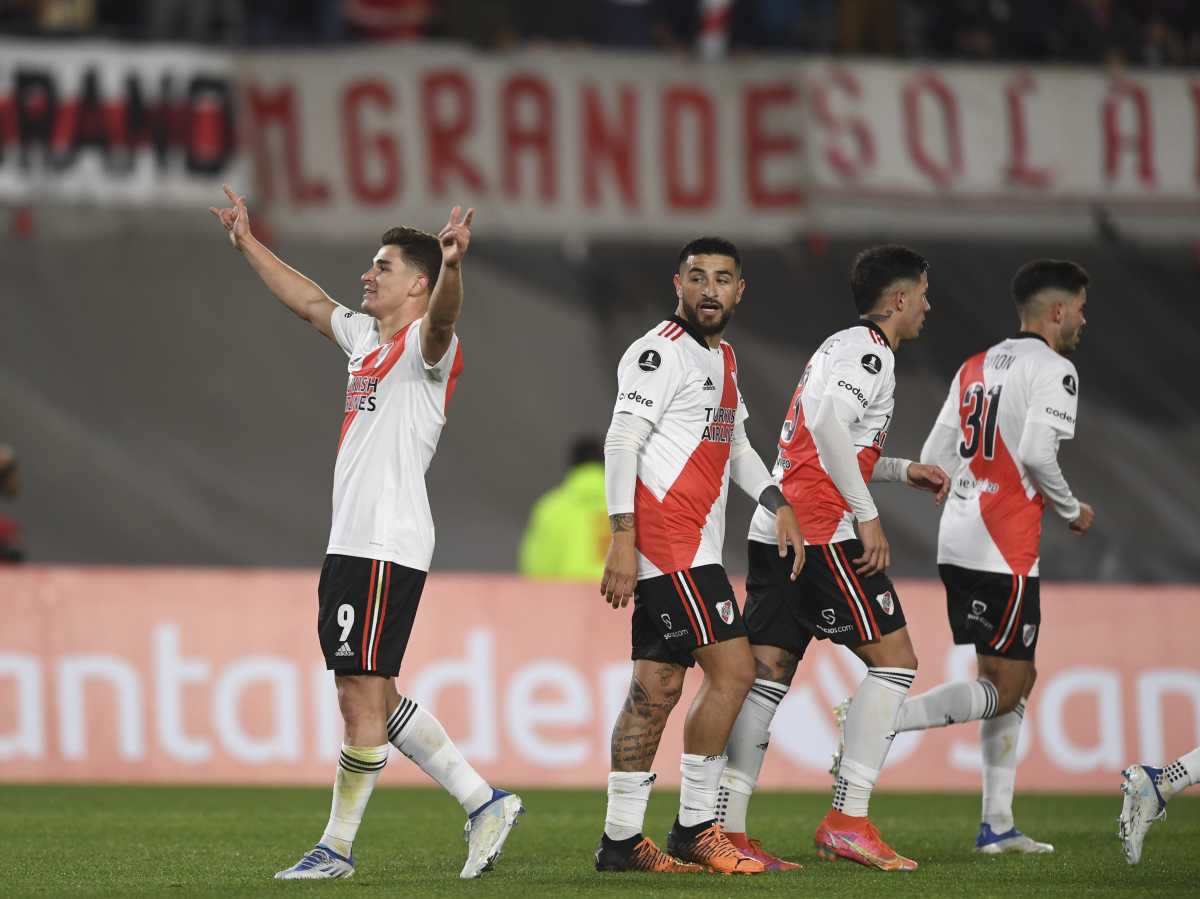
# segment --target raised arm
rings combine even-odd
[[[448,222],[438,235],[442,253],[442,265],[421,330],[422,354],[425,361],[432,365],[441,360],[449,348],[454,334],[454,328],[461,310],[463,295],[461,275],[461,263],[470,243],[470,229],[475,210],[470,207],[460,221],[461,207],[452,208]]]
[[[317,284],[285,263],[254,237],[251,230],[244,197],[236,194],[227,184],[223,188],[232,206],[224,208],[210,207],[209,211],[217,217],[227,232],[231,244],[240,251],[271,292],[291,311],[309,323],[327,338],[332,339],[331,316],[336,304]]]

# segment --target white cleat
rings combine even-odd
[[[832,709],[838,736],[837,748],[834,754],[829,772],[836,781],[840,773],[840,768],[845,748],[845,724],[852,697],[846,697]]]
[[[348,878],[354,875],[355,868],[353,859],[342,856],[323,844],[318,844],[301,858],[294,866],[278,872],[274,875],[274,879],[325,879]]]
[[[995,855],[1014,852],[1028,854],[1049,854],[1055,851],[1052,844],[1035,841],[1014,827],[1001,834],[995,834],[987,823],[982,823],[976,841],[975,850],[981,854]]]
[[[1135,764],[1122,771],[1124,780],[1120,786],[1124,796],[1121,812],[1118,821],[1118,833],[1128,865],[1139,864],[1145,837],[1151,825],[1166,817],[1166,802],[1162,797],[1155,780],[1161,769]]]
[[[475,879],[491,868],[500,854],[512,828],[516,825],[518,816],[524,813],[523,803],[518,795],[496,789],[492,800],[470,816],[464,830],[464,838],[468,844],[468,857],[460,875],[460,879]]]

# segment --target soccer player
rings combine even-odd
[[[729,479],[758,502],[778,513],[774,529],[777,555],[803,542],[795,517],[745,434],[747,411],[739,390],[735,352],[721,337],[745,289],[738,249],[726,239],[707,237],[692,241],[680,251],[675,277],[676,313],[630,345],[618,366],[618,394],[606,442],[606,492],[613,536],[600,589],[615,610],[635,600],[631,623],[634,669],[628,696],[613,728],[606,825],[595,855],[598,871],[621,871],[759,873],[764,865],[736,850],[716,822],[717,787],[726,760],[723,753],[731,725],[753,680],[754,665],[739,607],[721,562]],[[650,770],[669,714],[679,698],[687,669],[698,662],[705,678],[685,721],[680,808],[664,853],[641,832],[654,775]],[[802,556],[790,567],[793,577],[802,564]]]
[[[832,806],[814,835],[821,858],[843,857],[884,870],[913,870],[918,865],[890,848],[868,818],[869,798],[890,747],[895,716],[915,676],[917,664],[897,592],[886,573],[891,553],[867,482],[902,482],[944,498],[949,479],[939,467],[881,456],[894,410],[894,349],[919,335],[929,307],[927,261],[906,246],[884,245],[861,252],[853,263],[849,285],[860,319],[824,341],[805,366],[783,424],[774,476],[798,517],[807,541],[803,571],[794,582],[786,576],[792,557],[780,558],[770,545],[777,523],[768,509],[758,508],[750,526],[746,618],[758,674],[732,731],[720,793],[723,823],[731,840],[775,871],[798,867],[771,854],[746,835],[746,811],[765,756],[771,719],[787,692],[798,663],[814,636],[847,646],[867,664],[868,672],[847,706],[843,704],[843,745],[839,753]]]
[[[388,229],[362,280],[361,313],[336,304],[318,285],[284,263],[252,235],[244,198],[224,187],[232,207],[210,209],[250,265],[280,302],[341,348],[349,358],[344,415],[335,464],[331,535],[319,583],[318,635],[328,668],[333,670],[346,734],[335,778],[331,815],[319,843],[293,866],[274,875],[281,880],[349,877],[356,871],[351,848],[373,788],[393,745],[453,795],[467,813],[468,857],[460,877],[477,878],[498,856],[522,806],[519,796],[492,788],[468,763],[430,712],[398,693],[394,682],[406,649],[434,548],[434,529],[424,482],[463,362],[455,327],[463,300],[461,264],[468,247],[474,210],[455,208],[438,236],[407,227]]]
[[[1141,858],[1143,842],[1150,827],[1154,822],[1165,818],[1167,802],[1175,795],[1192,785],[1200,783],[1200,746],[1167,765],[1156,767],[1139,764],[1132,765],[1123,771],[1124,780],[1120,788],[1125,795],[1118,821],[1118,832],[1127,862],[1131,865],[1137,865]]]
[[[922,449],[922,461],[942,465],[952,473],[952,490],[942,513],[938,541],[938,569],[946,590],[949,622],[955,643],[976,646],[978,680],[946,683],[905,702],[896,720],[897,733],[982,719],[982,819],[975,846],[980,853],[1051,853],[1054,846],[1031,839],[1015,827],[1012,808],[1021,722],[1036,679],[1034,660],[1040,630],[1039,547],[1044,506],[1048,503],[1074,534],[1085,535],[1093,523],[1093,508],[1075,498],[1057,462],[1058,444],[1074,435],[1079,387],[1078,373],[1068,357],[1077,346],[1085,325],[1088,274],[1071,261],[1042,259],[1020,267],[1011,285],[1021,331],[967,360],[954,376],[944,405]]]

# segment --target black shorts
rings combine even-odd
[[[343,555],[327,555],[322,568],[318,590],[318,635],[328,669],[345,674],[367,674],[393,677],[397,675],[408,643],[427,573],[390,562]]]
[[[1040,578],[974,570],[940,563],[938,570],[947,592],[947,612],[955,644],[974,644],[979,654],[1018,660],[1033,661],[1040,630]]]
[[[897,591],[885,572],[863,577],[854,570],[851,560],[862,556],[862,545],[857,539],[826,545],[805,546],[805,565],[796,581],[789,580],[795,552],[790,548],[785,558],[779,557],[777,545],[749,541],[746,611],[746,625],[752,644],[778,646],[802,658],[812,637],[852,646],[877,640],[882,636],[904,627],[906,623]]]
[[[748,635],[735,596],[723,567],[716,563],[639,581],[635,591],[632,619],[632,658],[666,662],[690,667],[695,664],[692,653],[696,648]]]

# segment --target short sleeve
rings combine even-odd
[[[421,328],[424,319],[419,319],[414,322],[406,336],[405,356],[413,360],[413,365],[421,369],[427,379],[439,382],[445,381],[450,375],[459,349],[459,338],[457,333],[453,334],[448,348],[441,358],[432,363],[424,359],[421,347]]]
[[[635,342],[622,358],[618,374],[618,392],[613,414],[630,413],[656,424],[680,387],[683,375],[682,364],[677,350],[670,341],[653,335]]]
[[[375,321],[372,317],[365,314],[354,312],[338,304],[334,304],[330,321],[332,334],[339,347],[349,356],[353,356],[356,348],[362,340],[373,328]]]
[[[853,421],[861,420],[867,409],[877,398],[888,378],[888,368],[892,361],[876,346],[848,341],[842,343],[834,349],[830,363],[829,373],[825,388],[825,396],[831,396],[853,412]]]
[[[1036,371],[1031,388],[1028,420],[1048,424],[1060,434],[1064,440],[1074,436],[1078,399],[1079,384],[1076,369],[1070,361],[1063,359],[1061,365],[1047,366]]]

